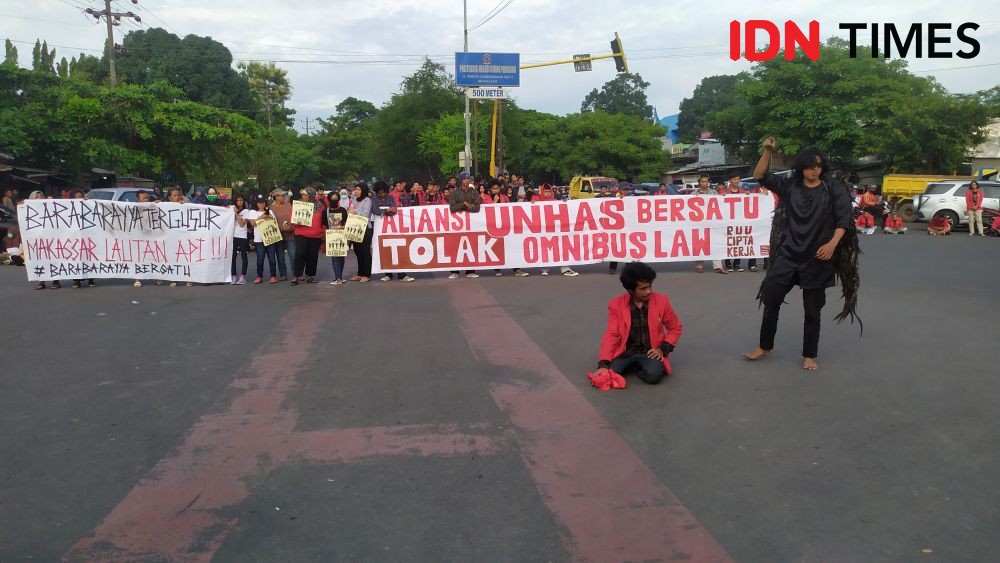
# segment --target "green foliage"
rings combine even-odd
[[[465,150],[465,122],[463,113],[454,113],[441,116],[438,120],[423,129],[418,138],[420,154],[429,161],[439,162],[437,171],[443,175],[454,174],[458,168],[457,154]],[[478,120],[479,132],[478,144],[472,147],[473,156],[481,163],[486,163],[481,169],[488,169],[492,121],[492,108],[485,112],[481,107]],[[492,103],[482,105],[489,108]],[[473,103],[480,102],[473,99]]]
[[[370,102],[349,97],[336,106],[336,114],[326,120],[318,119],[320,130],[308,139],[321,158],[319,172],[320,177],[330,182],[336,180],[354,180],[369,177],[380,172],[375,164],[374,152],[376,143],[371,120],[378,113],[378,109]]]
[[[705,77],[695,89],[691,98],[686,98],[681,101],[678,122],[678,136],[683,143],[694,143],[700,136],[701,132],[707,129],[706,117],[710,114],[730,110],[740,102],[736,92],[736,84],[739,78],[736,74]]]
[[[120,80],[124,83],[144,85],[164,81],[180,89],[186,99],[218,107],[242,111],[255,111],[260,109],[253,99],[247,79],[232,68],[233,58],[231,52],[222,44],[208,37],[189,35],[182,39],[160,28],[128,32],[122,43],[128,54],[119,55],[116,60]]]
[[[441,115],[463,111],[462,94],[442,65],[426,59],[420,69],[403,79],[400,92],[396,93],[371,121],[376,142],[375,153],[380,175],[398,177],[424,177],[439,169],[444,163],[439,157],[421,155],[419,135],[426,128],[433,125]]]
[[[594,89],[586,96],[581,106],[581,112],[601,111],[612,114],[622,114],[635,116],[647,120],[651,120],[653,116],[653,108],[648,102],[645,90],[651,85],[635,73],[622,73],[603,85],[601,91]]]
[[[14,68],[19,67],[18,58],[18,50],[11,40],[7,39],[5,42],[5,57],[3,65]]]
[[[895,171],[946,173],[962,161],[969,150],[982,139],[981,129],[988,119],[986,108],[978,97],[961,98],[950,95],[932,79],[915,76],[907,72],[905,60],[873,59],[869,57],[850,58],[846,41],[832,37],[823,47],[819,60],[811,61],[800,53],[793,62],[778,58],[757,64],[750,73],[739,77],[735,90],[739,102],[707,115],[706,124],[731,152],[751,162],[759,152],[759,143],[766,135],[774,136],[783,152],[792,154],[807,146],[815,145],[828,153],[832,159],[848,166],[862,156],[875,155]]]
[[[256,120],[260,123],[269,127],[276,123],[291,127],[295,124],[292,116],[296,111],[285,106],[291,95],[291,86],[287,76],[287,71],[278,67],[273,63],[264,64],[254,61],[247,63],[240,63],[241,75],[247,82],[257,105],[261,110],[257,112]]]

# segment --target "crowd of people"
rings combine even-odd
[[[186,196],[180,188],[170,188],[162,199],[176,203],[189,203],[232,208],[236,225],[234,234],[230,285],[247,285],[251,250],[255,255],[254,284],[288,282],[292,285],[318,283],[317,268],[327,229],[343,229],[349,215],[359,215],[369,220],[363,241],[350,244],[358,265],[354,276],[345,279],[346,257],[331,257],[333,278],[329,283],[337,286],[352,281],[367,283],[374,277],[386,282],[396,279],[405,282],[417,281],[411,273],[372,273],[372,242],[375,217],[394,214],[402,207],[448,204],[452,211],[479,212],[482,205],[500,205],[515,202],[542,202],[568,198],[566,190],[543,183],[536,186],[517,174],[495,178],[475,178],[464,172],[439,184],[436,180],[418,181],[375,182],[371,188],[364,182],[358,182],[350,189],[323,191],[310,187],[300,188],[296,194],[281,188],[253,195],[235,195],[230,201],[216,188],[196,189]],[[882,200],[871,187],[860,192],[853,202],[855,229],[861,234],[905,234],[908,228],[896,213],[885,213]],[[747,182],[733,172],[724,183],[713,184],[708,174],[702,174],[693,193],[702,195],[753,194],[771,195],[777,201],[779,197],[758,182]],[[711,261],[715,273],[754,272],[767,267],[767,259],[748,259],[745,271],[741,258]],[[974,181],[967,197],[970,214],[970,235],[982,232],[982,197],[976,198],[976,185]],[[14,226],[5,233],[4,261],[22,266],[19,231]],[[311,225],[299,225],[292,222],[293,198],[314,204]],[[281,241],[265,245],[256,223],[269,218],[275,220],[280,227]],[[616,187],[601,186],[595,197],[625,197],[633,194],[628,184],[623,183]],[[944,217],[934,217],[927,225],[928,234],[948,235],[954,227]],[[59,198],[83,199],[87,195],[82,189],[61,190]],[[19,203],[13,190],[4,191],[2,205],[13,209]],[[139,189],[140,202],[159,201],[162,194]],[[679,193],[674,186],[663,183],[651,195],[673,195]],[[74,279],[72,287],[96,286],[94,279]],[[27,199],[52,199],[52,195],[34,190]],[[49,284],[38,282],[35,289],[61,288],[60,280]],[[560,274],[571,277],[579,275],[573,268],[560,267]],[[531,275],[526,269],[514,269],[511,273],[519,278]],[[468,278],[478,278],[484,272],[469,270],[463,273]],[[706,272],[704,261],[695,261],[695,272]],[[610,261],[607,273],[615,275],[619,264]],[[156,285],[178,286],[177,282],[155,281]],[[459,278],[463,272],[451,271],[448,278]],[[546,277],[551,271],[544,267],[539,273]],[[503,271],[495,268],[492,275],[503,276]],[[134,287],[142,287],[142,280],[134,280]]]

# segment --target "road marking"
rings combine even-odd
[[[451,286],[452,303],[463,323],[464,335],[475,354],[484,361],[534,376],[533,381],[491,384],[493,398],[511,422],[526,467],[534,479],[544,501],[561,525],[564,544],[574,559],[592,561],[631,561],[681,559],[696,561],[732,561],[729,555],[647,466],[545,354],[484,288],[473,283]]]

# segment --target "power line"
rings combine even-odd
[[[506,2],[498,9],[495,8],[493,13],[476,24],[471,27],[469,31],[475,30],[489,22],[489,21],[495,17],[510,5],[512,4],[514,0],[506,0]]]

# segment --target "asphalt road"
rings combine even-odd
[[[775,353],[767,360],[748,364],[740,355],[756,345],[760,316],[753,298],[762,273],[695,274],[692,264],[659,265],[655,289],[669,295],[684,324],[671,378],[653,387],[631,378],[625,391],[600,392],[590,387],[584,374],[594,366],[609,299],[623,290],[603,266],[583,267],[578,278],[532,276],[449,280],[425,273],[415,283],[169,288],[103,280],[97,288],[33,291],[22,269],[0,267],[0,301],[4,306],[0,397],[0,561],[498,561],[639,560],[838,561],[994,561],[1000,549],[1000,414],[996,346],[1000,240],[911,235],[865,237],[860,310],[865,328],[830,321],[839,308],[839,289],[829,291],[816,374],[800,370],[801,298],[796,290],[783,310]]]

